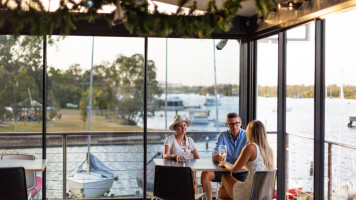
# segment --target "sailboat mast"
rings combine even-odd
[[[91,130],[91,120],[92,104],[92,96],[93,80],[93,63],[94,47],[94,35],[92,38],[92,50],[91,63],[90,80],[90,85],[89,102],[89,124],[88,128],[89,133],[88,140],[88,155],[90,152],[91,136],[90,134]],[[89,155],[88,156],[89,158]]]
[[[167,124],[168,126],[167,119],[167,104],[168,88],[168,77],[167,79],[168,73],[168,38],[166,38],[166,70],[165,85],[165,130],[167,130]]]

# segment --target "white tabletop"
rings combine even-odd
[[[192,159],[182,162],[184,161],[180,161],[161,159],[155,159],[152,161],[156,164],[154,165],[172,166],[189,167],[193,170],[191,171],[228,171],[224,168],[218,167],[218,165],[214,163],[213,162],[211,159]]]
[[[48,160],[46,159],[28,160],[16,159],[3,159],[5,160],[0,160],[0,168],[15,167],[24,167],[25,171],[43,172],[48,162]]]

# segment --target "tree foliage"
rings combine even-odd
[[[28,110],[38,110],[38,105],[34,102],[41,102],[42,94],[42,68],[43,70],[42,61],[42,41],[40,37],[22,37],[17,40],[11,36],[0,36],[0,112],[0,120],[5,120],[5,107],[8,107],[12,109],[12,118],[17,122],[18,118],[21,113],[28,112]],[[16,124],[15,129],[16,131]]]
[[[289,97],[296,98],[314,98],[314,86],[310,85],[309,86],[301,85],[287,85],[287,92],[286,96]],[[258,86],[258,95],[260,96],[273,97],[277,97],[277,86]],[[326,96],[328,97],[335,98],[340,98],[341,96],[341,91],[340,86],[336,85],[330,85],[328,86],[327,87],[327,92]],[[344,87],[343,85],[344,94],[344,98],[349,99],[356,99],[356,86],[346,85]]]
[[[31,26],[30,33],[36,35],[52,35],[54,31],[59,31],[60,34],[67,34],[72,30],[76,29],[76,22],[80,20],[91,22],[98,19],[103,19],[110,23],[124,23],[125,28],[131,33],[135,33],[141,36],[167,36],[171,34],[179,35],[183,37],[210,37],[213,32],[225,32],[230,30],[232,26],[232,21],[236,16],[237,11],[242,8],[242,0],[225,0],[222,8],[218,8],[215,1],[209,1],[206,6],[205,14],[197,15],[197,2],[192,3],[188,0],[178,0],[176,12],[169,14],[159,11],[158,6],[155,5],[153,11],[148,9],[148,0],[100,0],[83,0],[79,1],[69,0],[59,0],[58,7],[55,11],[48,12],[48,9],[38,0],[19,0],[15,1],[9,0],[4,0],[0,2],[0,8],[6,11],[4,15],[0,18],[0,26],[10,21],[11,25],[10,30],[13,34],[18,34],[27,26]],[[276,7],[276,0],[255,0],[255,6],[259,16],[265,16]],[[116,5],[118,11],[123,15],[119,18],[115,18],[115,12],[106,15],[100,13],[105,6],[112,6]],[[189,12],[183,12],[183,7],[189,7]]]
[[[134,124],[143,116],[144,82],[144,56],[139,54],[135,54],[130,57],[124,56],[119,57],[113,62],[112,68],[116,69],[117,79],[115,82],[119,87],[117,87],[116,93],[118,101],[118,114],[120,117],[128,122],[128,124]],[[161,95],[163,91],[159,88],[158,82],[156,79],[156,69],[155,65],[153,61],[149,60],[147,64],[147,94],[148,112],[154,114],[155,109],[155,105],[157,105],[156,99],[155,97]]]
[[[13,119],[17,120],[20,114],[26,112],[23,110],[35,110],[40,114],[41,110],[43,85],[42,84],[42,75],[43,71],[42,60],[42,44],[43,42],[41,37],[22,37],[17,40],[10,36],[0,36],[0,120],[5,120],[6,106],[12,109]],[[144,55],[136,54],[131,56],[125,56],[119,55],[115,60],[106,62],[99,65],[95,65],[93,71],[93,106],[103,114],[103,110],[108,110],[115,111],[115,117],[123,119],[128,124],[135,124],[143,116],[144,90]],[[85,70],[78,64],[73,64],[66,70],[61,70],[56,67],[52,66],[48,68],[47,100],[47,104],[50,108],[49,117],[53,118],[57,113],[60,108],[66,108],[68,104],[73,105],[80,105],[82,119],[85,123],[87,116],[87,108],[89,100],[88,89],[89,91],[90,70]],[[157,106],[157,98],[163,93],[160,88],[156,79],[156,68],[153,61],[149,59],[147,67],[147,82],[148,94],[147,99],[149,112],[153,114]]]
[[[115,112],[114,116],[124,120],[127,124],[134,125],[143,116],[144,82],[144,59],[143,55],[137,54],[130,56],[119,55],[113,62],[105,62],[99,65],[93,66],[93,94],[92,98],[94,108],[99,110],[102,116],[104,110],[110,110]],[[74,104],[80,104],[82,120],[85,122],[89,96],[88,94],[90,78],[90,70],[81,70],[80,64],[74,64],[64,71],[51,67],[49,71],[49,85],[59,103],[62,108],[66,107],[67,103]],[[147,76],[148,82],[147,86],[148,90],[147,102],[150,104],[148,112],[153,113],[157,107],[157,97],[161,95],[162,91],[159,87],[156,77],[156,68],[154,62],[150,60],[148,62]]]

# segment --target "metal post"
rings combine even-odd
[[[328,146],[328,200],[331,200],[332,198],[332,144],[329,143]]]
[[[46,124],[47,115],[46,111],[47,103],[47,99],[46,97],[47,93],[46,91],[47,79],[47,37],[47,35],[43,36],[43,68],[42,81],[43,86],[42,91],[42,159],[46,159],[46,137],[47,135],[46,128],[47,122]],[[42,173],[42,199],[46,200],[46,168]]]
[[[63,175],[62,180],[63,178],[63,185],[62,183],[63,188],[62,197],[64,199],[66,199],[66,180],[67,174],[66,176],[67,168],[67,155],[66,157],[67,153],[67,137],[68,136],[64,135],[62,137],[62,145],[63,151],[62,149],[63,155],[63,159],[62,163],[63,167]]]
[[[325,21],[318,19],[315,23],[315,75],[314,98],[314,196],[313,194],[315,200],[324,200],[324,180],[325,146]]]
[[[256,118],[256,111],[257,89],[256,69],[257,67],[256,63],[257,57],[257,41],[250,41],[246,39],[241,40],[240,49],[240,80],[239,87],[240,85],[239,104],[239,112],[242,122],[242,127],[246,127],[248,123]]]
[[[143,127],[144,135],[143,139],[144,141],[143,148],[144,146],[143,171],[143,176],[144,180],[143,189],[143,199],[146,199],[147,195],[146,193],[147,183],[147,139],[147,86],[148,82],[147,78],[148,60],[148,39],[149,38],[145,37],[145,48],[144,55],[145,53],[144,59],[145,57],[144,68],[144,106]]]
[[[286,32],[280,32],[278,35],[278,88],[277,111],[277,154],[277,188],[278,186],[277,195],[277,200],[284,200],[286,197],[286,166],[287,168],[286,161],[286,156],[287,152],[286,143],[287,138],[286,137],[286,50]]]

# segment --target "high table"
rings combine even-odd
[[[195,172],[198,171],[229,171],[224,168],[218,167],[218,164],[216,164],[210,159],[191,159],[184,161],[180,161],[161,159],[153,159],[153,161],[155,164],[155,165],[183,167],[190,167],[193,172],[193,180],[194,190],[196,194],[197,192],[197,186],[195,178]]]
[[[0,168],[17,167],[24,167],[24,168],[26,172],[43,172],[46,167],[48,160],[46,159],[27,160],[19,159],[3,159],[5,160],[0,160]]]

